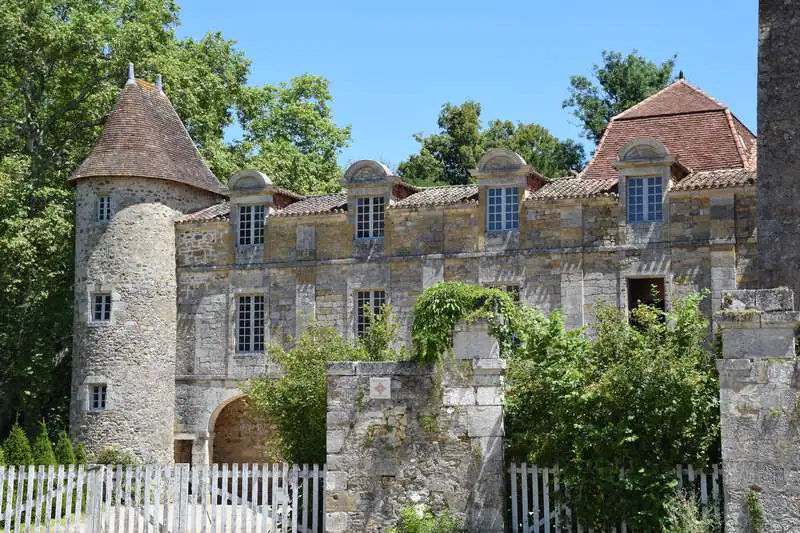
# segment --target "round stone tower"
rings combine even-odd
[[[219,203],[225,190],[203,161],[161,87],[134,78],[131,67],[130,77],[105,125],[97,145],[70,179],[75,188],[76,216],[74,344],[70,420],[73,437],[95,452],[109,445],[133,453],[146,462],[167,462],[173,459],[175,406],[175,368],[177,332],[175,240],[174,223],[180,215]]]

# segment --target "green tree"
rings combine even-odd
[[[72,443],[66,431],[62,429],[58,434],[55,450],[56,459],[58,464],[63,465],[68,465],[77,463]]]
[[[15,423],[12,427],[10,433],[3,443],[3,449],[6,461],[11,465],[28,465],[33,464],[33,460],[31,447],[27,437],[24,431],[20,425]]]
[[[2,447],[0,447],[0,466],[3,466],[7,464],[5,456],[5,452],[4,452]]]
[[[672,496],[676,483],[673,465],[686,462],[701,466],[719,458],[719,387],[712,354],[706,349],[708,322],[698,307],[704,296],[695,294],[674,302],[673,311],[665,314],[654,307],[641,306],[634,311],[634,326],[617,309],[602,309],[595,326],[597,338],[591,341],[580,331],[566,332],[558,314],[547,318],[532,312],[522,338],[526,340],[509,360],[506,417],[509,457],[542,465],[560,465],[562,482],[571,488],[567,497],[573,513],[585,527],[611,528],[609,520],[625,518],[629,526],[644,530],[660,530],[666,517],[663,503]]]
[[[163,74],[166,92],[213,171],[223,179],[242,166],[261,166],[281,185],[295,186],[292,176],[299,175],[296,185],[304,191],[332,189],[336,156],[349,139],[349,129],[333,125],[327,81],[306,75],[285,85],[251,88],[246,85],[250,63],[241,51],[217,32],[198,39],[179,39],[174,32],[179,21],[177,4],[171,0],[69,1],[54,0],[0,1],[0,143],[0,258],[0,282],[0,388],[6,395],[0,406],[0,435],[5,435],[17,411],[21,425],[32,432],[41,417],[52,427],[66,427],[70,374],[73,283],[73,197],[66,181],[91,148],[126,79],[127,63],[135,62],[137,77],[153,80],[157,72]],[[245,133],[243,142],[225,143],[222,132],[239,118]]]
[[[38,432],[32,446],[32,450],[33,464],[38,465],[56,465],[57,463],[56,456],[54,452],[52,444],[50,440],[46,425],[43,420],[39,424]]]
[[[626,56],[618,52],[602,51],[602,64],[593,65],[593,79],[582,75],[570,76],[569,97],[563,101],[562,106],[571,110],[582,128],[584,137],[598,143],[611,118],[665,87],[674,81],[673,72],[677,55],[659,64],[653,62],[640,55],[636,50]]]
[[[288,83],[247,88],[243,91],[238,118],[244,132],[243,140],[236,147],[242,154],[248,166],[261,169],[278,185],[303,193],[336,191],[340,189],[341,172],[337,163],[337,157],[350,141],[350,127],[338,127],[333,121],[330,103],[332,99],[327,80],[318,76],[306,74],[291,79]]]
[[[398,166],[398,172],[405,180],[418,185],[463,184],[471,182],[470,171],[475,168],[481,156],[489,149],[503,147],[516,151],[541,173],[549,177],[561,177],[582,167],[584,159],[583,147],[571,140],[561,141],[539,125],[497,120],[491,121],[486,129],[481,128],[481,106],[478,102],[468,101],[460,105],[444,104],[438,119],[439,133],[429,135],[415,134],[414,139],[421,144],[419,153],[412,155]]]
[[[75,446],[75,464],[79,465],[83,464],[84,465],[88,463],[88,455],[85,447],[83,443],[77,443]]]

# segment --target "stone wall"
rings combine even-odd
[[[765,532],[800,531],[800,381],[800,374],[795,353],[795,333],[800,320],[800,313],[794,311],[792,290],[787,289],[731,291],[723,295],[723,309],[716,315],[722,329],[723,359],[719,359],[722,451],[725,498],[725,527],[728,532],[749,532],[748,494],[754,494],[765,515]]]
[[[406,505],[427,504],[436,512],[445,508],[464,521],[468,531],[479,533],[500,533],[504,531],[505,500],[504,495],[502,385],[503,361],[498,358],[497,344],[488,334],[485,324],[458,329],[454,336],[456,359],[447,364],[445,369],[408,363],[329,363],[328,370],[326,529],[327,533],[380,532],[395,524],[400,511]]]

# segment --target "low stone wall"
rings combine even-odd
[[[717,361],[720,378],[721,429],[725,499],[725,530],[729,532],[749,532],[750,514],[747,501],[752,490],[765,518],[764,532],[800,531],[800,399],[798,385],[800,379],[795,352],[795,334],[800,315],[794,311],[793,292],[788,289],[732,291],[723,295],[723,309],[717,314],[723,337],[723,359]]]
[[[345,362],[328,364],[326,528],[327,533],[360,532],[382,532],[395,524],[401,509],[406,505],[427,504],[436,512],[444,508],[463,520],[468,531],[484,533],[503,533],[504,498],[502,384],[503,362],[497,358],[497,345],[487,334],[485,324],[470,328],[464,327],[455,333],[456,358],[443,366],[391,363]]]

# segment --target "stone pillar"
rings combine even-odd
[[[717,313],[718,323],[722,329],[723,358],[717,361],[720,378],[720,397],[722,452],[725,499],[725,530],[730,533],[749,531],[748,496],[752,491],[763,510],[766,532],[800,531],[800,398],[798,394],[798,372],[794,341],[796,328],[800,322],[800,314],[794,310],[792,289],[772,289],[768,290],[742,290],[726,292],[722,299],[723,309]]]
[[[327,464],[326,493],[326,533],[382,532],[395,525],[401,509],[408,505],[426,504],[436,513],[445,508],[464,522],[467,531],[478,533],[504,533],[504,495],[502,381],[504,362],[498,358],[497,344],[489,335],[484,324],[458,328],[454,335],[455,358],[440,366],[399,363],[339,362],[328,364]]]
[[[192,465],[209,465],[211,462],[209,452],[209,432],[202,432],[197,434],[196,434],[192,447]]]
[[[781,0],[760,0],[759,5],[758,104],[758,141],[757,173],[759,286],[764,288],[787,286],[794,290],[796,296],[800,296],[800,247],[795,243],[800,232],[800,2]]]

